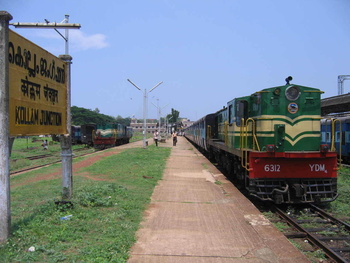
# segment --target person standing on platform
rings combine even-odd
[[[42,143],[42,145],[40,146],[42,146],[44,150],[48,150],[48,141],[47,140],[43,140]]]
[[[172,133],[173,142],[173,146],[176,146],[177,140],[177,135],[175,131]]]
[[[154,132],[154,140],[157,147],[158,145],[159,134],[157,130]]]

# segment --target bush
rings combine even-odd
[[[127,190],[125,187],[116,185],[116,184],[111,183],[109,184],[100,185],[94,184],[88,185],[76,190],[76,202],[83,206],[90,207],[110,207],[114,205],[116,200],[115,196],[121,194],[125,197]]]

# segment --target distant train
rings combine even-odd
[[[79,126],[71,126],[71,139],[73,145],[78,144],[84,144],[92,146],[97,149],[102,149],[124,144],[129,142],[133,135],[133,131],[131,127],[128,127],[122,124],[116,123],[107,123],[105,124],[86,124]],[[59,136],[52,135],[53,141],[59,141]]]
[[[322,144],[326,145],[332,150],[337,152],[339,160],[339,162],[343,162],[349,164],[350,162],[350,115],[339,117],[336,116],[322,119],[321,124]]]
[[[126,126],[118,123],[109,123],[107,124],[98,124],[96,125],[96,129],[93,134],[93,143],[95,148],[98,149],[102,149],[119,145],[129,143],[129,142],[133,135],[133,131],[132,128]]]
[[[228,102],[226,107],[214,113],[206,115],[191,126],[185,129],[185,136],[203,152],[222,166],[230,176],[248,191],[250,195],[254,196],[264,201],[272,201],[277,204],[286,203],[316,203],[334,201],[337,196],[337,154],[326,145],[321,144],[321,119],[320,90],[300,85],[288,84],[293,78],[287,77],[287,85],[263,89],[249,96],[239,97]]]
[[[86,144],[82,142],[83,135],[81,131],[81,126],[73,125],[71,127],[71,139],[72,145],[81,144]],[[51,135],[53,141],[60,142],[59,135],[53,135],[55,134]]]
[[[94,145],[93,141],[94,135],[93,137],[94,132],[96,129],[96,124],[85,124],[81,125],[81,143],[89,146],[93,146]]]
[[[81,126],[71,126],[71,137],[72,143],[73,145],[78,144],[82,144],[82,137],[81,130]]]

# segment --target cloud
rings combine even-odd
[[[71,43],[73,49],[78,50],[100,49],[102,49],[109,46],[109,45],[106,39],[107,38],[105,35],[101,34],[85,35],[82,31],[78,30],[71,30],[69,33],[69,37],[70,45]]]
[[[69,44],[70,48],[76,51],[84,51],[92,49],[101,49],[105,48],[109,46],[109,44],[106,39],[107,39],[106,35],[100,34],[87,35],[80,30],[69,30]],[[64,39],[58,33],[53,30],[38,30],[34,35],[40,38],[53,39]],[[59,30],[60,33],[64,36],[65,36],[65,31],[63,30]]]

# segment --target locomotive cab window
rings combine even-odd
[[[233,125],[232,124],[234,121],[234,115],[233,117],[234,113],[233,110],[233,106],[232,104],[228,106],[228,113],[229,121],[229,125]]]
[[[242,125],[242,119],[245,120],[247,119],[248,115],[248,102],[244,100],[241,100],[236,102],[236,122],[237,126],[245,125],[244,124],[244,122]]]

